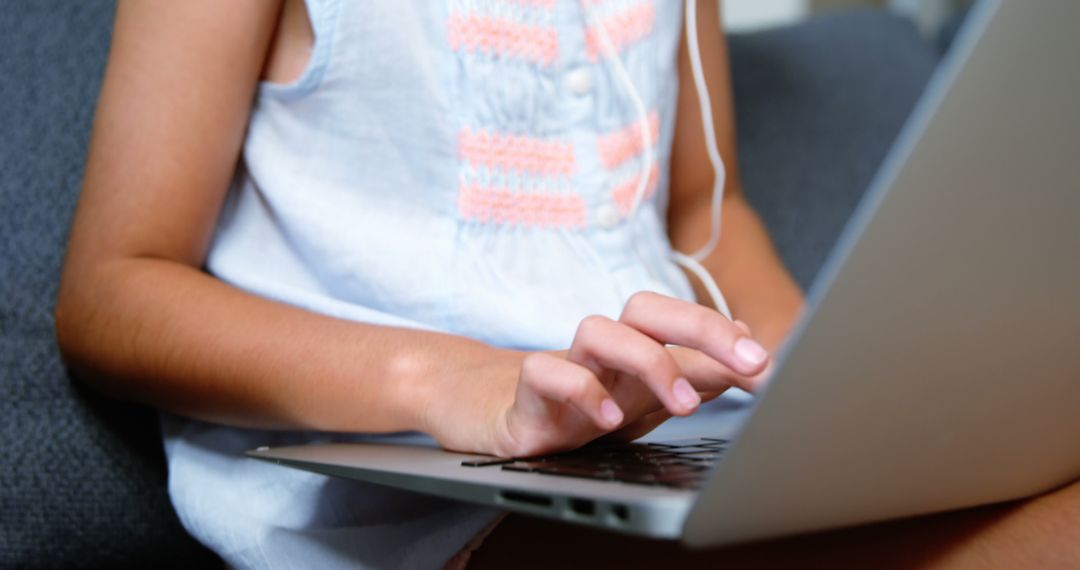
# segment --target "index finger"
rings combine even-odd
[[[619,321],[624,323],[663,343],[695,348],[722,363],[741,375],[753,376],[764,370],[769,360],[769,353],[742,328],[716,311],[698,304],[650,292],[638,292],[627,301]]]

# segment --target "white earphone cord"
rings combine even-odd
[[[703,284],[717,310],[732,320],[732,315],[724,297],[712,276],[700,263],[715,249],[720,239],[722,204],[726,172],[717,144],[710,99],[701,63],[697,31],[696,0],[685,0],[684,18],[692,73],[700,108],[707,152],[714,174],[714,180],[711,198],[711,222],[709,239],[701,249],[689,255],[676,251],[672,251],[672,260],[694,274]],[[597,23],[598,35],[605,53],[613,63],[616,77],[628,94],[638,117],[643,150],[642,167],[628,217],[635,216],[647,190],[654,158],[653,143],[647,113],[639,92],[634,84],[614,47],[603,19],[594,16]],[[591,10],[590,4],[585,2],[586,9]]]

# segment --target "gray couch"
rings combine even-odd
[[[94,103],[106,54],[113,7],[109,0],[8,0],[0,14],[0,404],[0,567],[200,567],[217,564],[216,558],[185,534],[168,502],[155,413],[144,408],[103,398],[71,380],[57,352],[53,335],[52,310],[68,225],[77,195]],[[878,11],[829,14],[798,27],[734,37],[732,47],[742,168],[747,192],[773,232],[783,257],[802,285],[807,287],[935,66],[937,55],[907,23]]]

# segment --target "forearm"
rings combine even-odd
[[[722,233],[716,249],[703,261],[703,265],[715,279],[735,317],[750,325],[756,338],[768,349],[775,350],[783,341],[802,307],[803,295],[783,265],[773,246],[763,223],[740,192],[730,192],[725,196],[721,223]],[[711,227],[711,213],[708,204],[703,202],[695,207],[685,208],[681,216],[673,221],[671,229],[673,245],[681,251],[693,251],[707,241]],[[707,301],[708,297],[700,283],[694,281],[699,300]]]
[[[383,432],[425,428],[431,404],[445,398],[440,388],[466,376],[482,377],[487,369],[511,363],[518,356],[461,337],[406,329],[360,324],[328,317],[247,294],[184,264],[159,259],[131,258],[104,262],[94,269],[79,272],[78,285],[63,289],[57,313],[57,328],[64,354],[84,379],[107,392],[180,414],[215,422],[248,427],[310,429],[334,431]],[[472,397],[483,397],[485,391],[477,389]]]

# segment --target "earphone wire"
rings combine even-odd
[[[685,0],[685,24],[692,75],[698,99],[708,158],[714,171],[714,177],[710,208],[711,218],[710,237],[704,246],[696,252],[690,255],[696,261],[702,261],[713,251],[718,244],[721,232],[721,219],[724,191],[726,180],[726,169],[719,151],[715,135],[715,129],[710,97],[701,62],[697,27],[696,0]]]
[[[702,67],[697,31],[696,0],[685,0],[684,17],[692,75],[699,103],[707,153],[714,172],[714,178],[710,203],[710,237],[702,248],[689,255],[673,250],[670,259],[695,275],[703,284],[716,309],[731,320],[733,315],[712,275],[699,263],[711,254],[719,242],[724,188],[726,180],[726,171],[716,139],[710,98]],[[639,120],[639,128],[643,149],[642,167],[628,217],[635,217],[647,190],[654,159],[653,143],[647,113],[641,96],[615,49],[604,21],[592,14],[603,51],[612,62],[616,77],[629,96]],[[586,10],[591,10],[589,3],[585,2]]]

